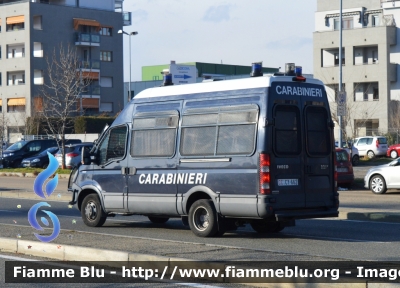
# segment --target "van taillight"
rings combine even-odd
[[[379,140],[376,140],[376,147],[379,148]]]
[[[259,162],[260,170],[260,177],[259,182],[260,180],[260,194],[269,194],[271,193],[270,186],[270,155],[268,154],[260,154],[260,164]]]

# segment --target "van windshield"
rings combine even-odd
[[[18,150],[22,148],[28,141],[19,141],[15,143],[14,144],[7,148],[7,150]]]

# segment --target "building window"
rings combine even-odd
[[[377,88],[373,88],[373,101],[379,101],[379,89]]]
[[[378,51],[374,50],[373,52],[372,50],[372,61],[374,64],[378,63]]]
[[[110,51],[100,51],[100,61],[111,62],[112,60],[112,52]]]
[[[379,26],[379,21],[380,23],[379,19],[379,15],[373,15],[372,18],[372,26],[375,27]]]
[[[339,53],[334,53],[334,65],[337,66],[339,65]],[[342,53],[342,65],[345,65],[345,61],[344,50]]]
[[[342,29],[353,29],[353,18],[343,18],[342,21]],[[339,18],[335,18],[337,19],[334,19],[334,30],[339,30]]]
[[[112,28],[110,27],[102,27],[100,30],[100,35],[105,36],[112,36]]]
[[[111,102],[101,102],[100,105],[100,110],[98,111],[103,112],[113,112],[113,103]]]
[[[13,99],[8,99],[7,103],[8,103],[7,107],[7,112],[25,112],[25,98],[11,98]]]
[[[2,84],[2,73],[0,73],[0,87]]]
[[[33,42],[33,57],[43,57],[43,47],[41,42]]]
[[[36,30],[42,30],[42,16],[33,16],[33,29]]]
[[[113,78],[111,77],[101,77],[100,80],[101,87],[113,87]]]

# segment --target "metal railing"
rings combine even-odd
[[[81,94],[84,95],[100,95],[101,89],[102,88],[98,85],[90,85],[88,86],[83,89]]]
[[[100,43],[100,34],[94,34],[88,33],[76,32],[75,35],[75,42],[81,42],[96,43]]]
[[[100,63],[102,63],[98,60],[80,60],[80,68],[83,69],[100,69]]]

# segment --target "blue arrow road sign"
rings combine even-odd
[[[174,78],[180,78],[187,79],[192,77],[190,76],[185,74],[183,75],[174,75]]]

